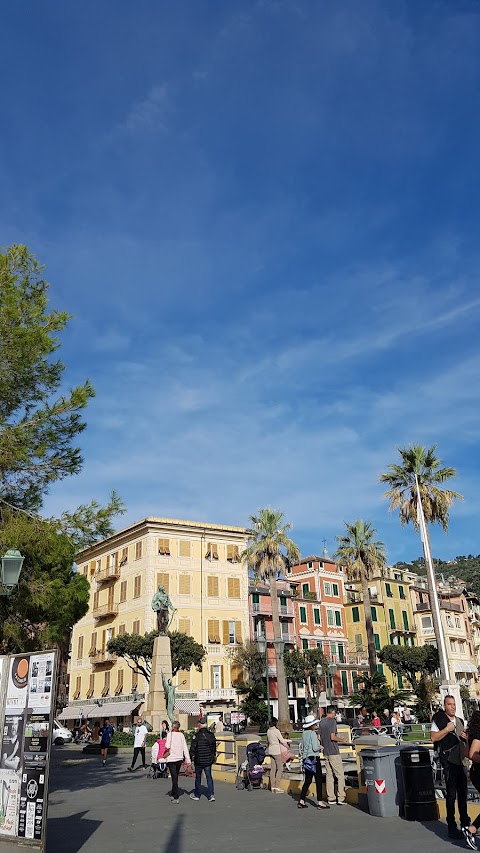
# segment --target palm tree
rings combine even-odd
[[[277,587],[277,579],[284,571],[287,564],[296,563],[300,558],[299,547],[286,535],[293,525],[283,522],[284,514],[268,507],[259,510],[257,515],[250,516],[251,527],[247,546],[241,557],[248,567],[253,570],[255,579],[268,583],[270,590],[274,640],[282,637],[280,621]],[[290,719],[283,654],[279,654],[275,647],[277,679],[279,728],[290,728]]]
[[[375,571],[383,573],[386,561],[384,544],[380,541],[373,540],[376,532],[371,523],[358,520],[350,524],[345,521],[346,535],[335,537],[339,545],[332,558],[346,567],[348,581],[361,582],[366,628],[368,652],[369,670],[371,677],[377,672],[377,664],[371,610],[369,583]]]
[[[436,455],[436,444],[428,448],[418,445],[413,445],[406,448],[398,448],[402,463],[388,466],[387,471],[380,476],[380,482],[387,483],[389,488],[385,495],[390,501],[389,512],[398,509],[402,526],[411,522],[418,531],[417,509],[418,495],[416,484],[418,482],[422,506],[426,524],[440,524],[446,533],[448,529],[449,517],[449,509],[455,499],[464,500],[460,494],[449,489],[443,489],[438,486],[456,476],[456,470],[452,467],[442,467],[442,462]],[[441,629],[435,608],[431,607],[434,630],[438,645],[441,634]],[[431,602],[433,598],[432,581],[427,573]],[[441,666],[443,676],[446,680],[447,675]]]

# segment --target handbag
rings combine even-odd
[[[306,756],[303,761],[303,767],[304,771],[314,774],[316,773],[317,765],[317,760],[315,756]]]

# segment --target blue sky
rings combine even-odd
[[[82,474],[53,486],[44,510],[54,514],[95,497],[104,502],[115,487],[129,506],[120,526],[150,514],[244,525],[257,507],[269,504],[283,511],[304,554],[333,548],[344,521],[361,517],[373,521],[392,561],[419,556],[419,539],[388,513],[377,476],[396,458],[396,446],[437,443],[440,456],[460,472],[455,485],[466,500],[452,511],[449,535],[433,534],[434,551],[443,558],[478,552],[480,355],[478,347],[479,291],[480,7],[476,1],[416,0],[386,4],[383,0],[178,0],[174,3],[116,0],[40,3],[7,3],[2,14],[2,131],[0,135],[0,243],[26,242],[47,268],[52,305],[75,315],[61,341],[69,385],[90,377],[98,394],[87,411],[88,429],[80,438],[86,461]]]

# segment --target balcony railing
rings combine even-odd
[[[93,608],[93,615],[95,619],[99,619],[118,614],[118,604],[112,602]]]
[[[447,601],[442,599],[439,603],[440,609],[448,611],[463,613],[462,605],[456,603]],[[420,602],[416,604],[416,608],[417,612],[431,611],[430,603],[426,602]]]
[[[237,699],[237,693],[235,688],[214,688],[210,689],[205,689],[197,691],[197,697],[200,702],[204,701],[219,700],[223,699],[228,700]]]
[[[113,566],[96,572],[95,577],[96,583],[100,584],[107,581],[117,579],[120,577],[120,567]]]
[[[90,661],[92,665],[98,665],[110,663],[114,663],[117,659],[117,655],[110,653],[106,651],[99,651],[90,656]]]

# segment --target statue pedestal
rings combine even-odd
[[[162,720],[167,719],[166,702],[162,679],[162,671],[166,679],[172,678],[172,672],[170,638],[167,636],[159,636],[154,639],[151,673],[148,696],[144,716],[153,727],[153,731],[156,733],[161,731],[161,724]]]

